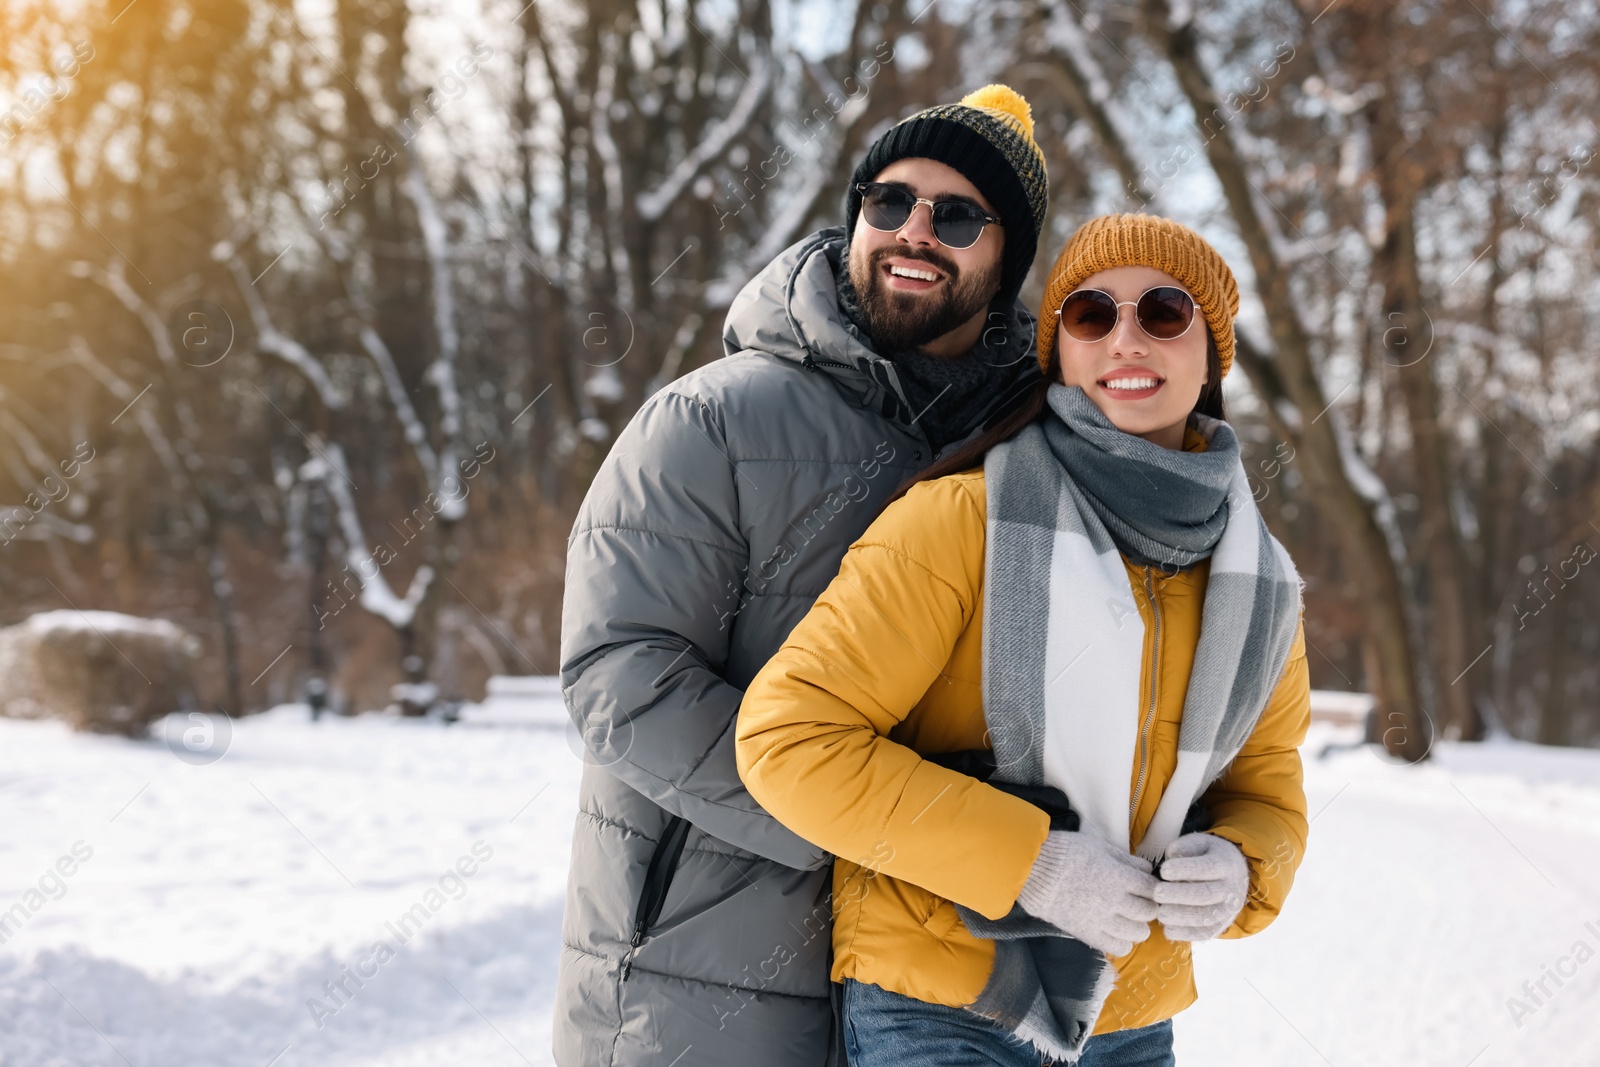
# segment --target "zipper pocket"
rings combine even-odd
[[[655,847],[647,867],[644,883],[636,909],[629,949],[622,966],[621,980],[626,981],[630,976],[634,955],[650,929],[657,922],[683,850],[690,824],[682,816],[672,816],[668,821]]]

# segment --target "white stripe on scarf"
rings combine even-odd
[[[1071,529],[1076,523],[1058,522],[1050,568],[1043,760],[1044,782],[1067,793],[1085,826],[1123,850],[1130,849],[1130,776],[1140,758],[1139,741],[1147,718],[1152,718],[1144,758],[1149,759],[1154,741],[1154,710],[1141,702],[1141,686],[1147,672],[1144,654],[1146,627],[1137,607],[1138,597],[1119,551],[1096,554],[1089,538]],[[1182,751],[1137,853],[1154,862],[1177,836],[1189,807],[1209,781],[1213,751]],[[1229,520],[1211,557],[1210,582],[1226,572],[1255,577],[1259,561],[1259,519],[1241,463],[1229,487]],[[1296,573],[1287,554],[1273,538],[1283,572]],[[1220,680],[1222,701],[1231,685],[1232,678]],[[1095,515],[1079,513],[1084,523],[1098,522]],[[1072,507],[1071,494],[1063,494],[1063,506]]]

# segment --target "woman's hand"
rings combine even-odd
[[[1149,923],[1159,914],[1154,893],[1160,883],[1151,875],[1148,861],[1121,851],[1093,833],[1050,831],[1017,901],[1025,911],[1113,958],[1125,955],[1150,935]]]
[[[1249,867],[1237,845],[1213,834],[1200,832],[1183,835],[1169,845],[1164,855],[1154,898],[1159,907],[1157,916],[1169,940],[1194,942],[1216,938],[1230,926],[1243,907],[1249,887]]]

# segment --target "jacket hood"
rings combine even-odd
[[[895,364],[871,349],[870,340],[848,321],[840,307],[834,272],[846,255],[848,241],[844,226],[821,229],[786,249],[744,286],[730,306],[723,331],[725,355],[757,350],[829,375],[847,396],[918,434]],[[1008,318],[1022,330],[1008,330],[1008,337],[1017,338],[1026,354],[1032,351],[1034,318],[1016,302]],[[1036,360],[1023,358],[1017,389],[1007,394],[1008,400],[1025,390],[1037,373]]]
[[[823,229],[787,248],[745,285],[729,307],[722,338],[727,355],[751,349],[808,365],[820,360],[861,371],[880,358],[844,316],[839,306],[834,270],[846,254],[847,240],[843,226]]]

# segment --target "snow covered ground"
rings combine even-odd
[[[1319,728],[1305,747],[1308,796],[1313,819],[1307,856],[1283,915],[1263,933],[1246,940],[1200,944],[1195,950],[1200,1001],[1176,1022],[1180,1065],[1495,1067],[1600,1064],[1600,752],[1517,744],[1439,745],[1430,765],[1400,767],[1366,749],[1315,759],[1328,734]]]
[[[549,1010],[578,773],[575,738],[554,698],[533,696],[519,707],[472,710],[454,727],[375,716],[312,723],[294,706],[234,723],[224,758],[209,763],[180,744],[192,722],[166,720],[181,760],[166,742],[73,735],[55,722],[0,721],[0,1063],[10,1067],[73,1065],[308,1067],[431,1064],[549,1064]],[[1321,727],[1307,747],[1313,842],[1285,915],[1260,937],[1197,948],[1201,1002],[1178,1018],[1179,1062],[1187,1067],[1600,1065],[1600,754],[1521,745],[1441,746],[1431,766],[1398,767],[1364,749],[1313,758],[1333,732]]]

